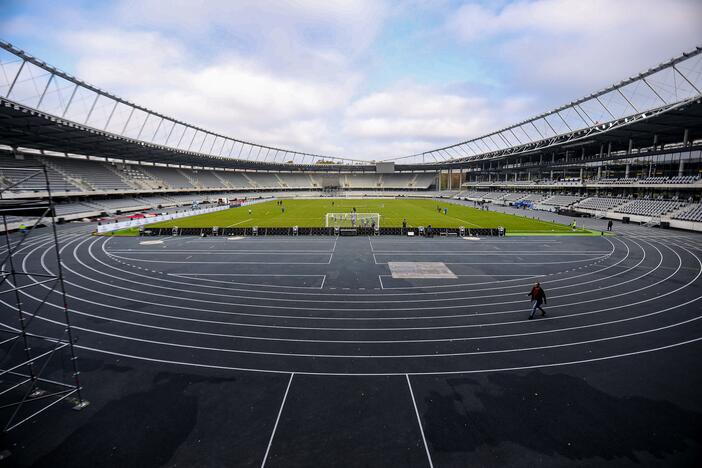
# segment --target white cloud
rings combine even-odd
[[[379,0],[238,0],[171,0],[119,0],[87,9],[71,1],[29,6],[18,15],[0,19],[3,34],[27,39],[29,53],[31,44],[39,44],[37,55],[68,69],[80,78],[137,103],[195,125],[249,141],[307,151],[353,157],[381,158],[423,151],[487,133],[625,78],[702,42],[702,2],[694,0],[548,0],[466,3],[457,8],[449,0],[404,0],[396,3]],[[422,47],[420,57],[436,57],[437,68],[455,74],[443,84],[429,62],[425,68],[390,57],[395,68],[388,74],[381,68],[388,53],[413,58],[411,47]],[[442,63],[466,64],[474,81],[457,78],[454,67],[441,67]],[[42,48],[56,51],[54,56],[42,57]],[[369,76],[371,70],[379,70],[379,79]],[[384,83],[383,76],[400,77]]]
[[[528,100],[511,98],[498,101],[493,101],[477,96],[462,96],[439,89],[407,84],[399,88],[376,93],[360,98],[349,106],[345,115],[343,132],[350,137],[365,142],[364,149],[376,158],[391,151],[409,150],[415,152],[450,144],[494,130],[501,122],[515,120],[523,116],[528,106]],[[404,154],[398,151],[393,156]]]
[[[500,61],[514,68],[512,84],[571,99],[581,96],[567,94],[573,92],[588,93],[639,72],[659,62],[692,48],[702,40],[702,30],[699,26],[702,15],[702,3],[697,0],[672,0],[663,2],[656,0],[542,0],[530,1],[520,0],[500,8],[492,8],[477,4],[468,4],[460,7],[447,23],[447,27],[462,43],[479,44],[498,56]]]

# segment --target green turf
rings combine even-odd
[[[306,227],[324,227],[326,213],[334,212],[338,213],[351,212],[354,206],[358,212],[369,213],[380,213],[380,227],[401,227],[405,217],[409,227],[423,226],[444,227],[489,228],[503,227],[508,231],[531,232],[544,234],[558,232],[573,232],[569,226],[490,211],[482,211],[471,207],[425,199],[316,199],[304,200],[284,200],[285,214],[275,201],[268,202],[149,225],[154,228],[167,228],[176,226],[181,228],[238,227],[289,227],[293,226]],[[436,207],[448,208],[448,214],[438,212]]]
[[[138,227],[134,227],[132,228],[127,228],[115,231],[111,231],[99,234],[97,235],[114,236],[122,236],[126,237],[135,236],[140,236],[140,231]]]

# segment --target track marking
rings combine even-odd
[[[262,461],[261,468],[264,468],[268,457],[269,453],[277,428],[289,391],[295,372],[290,373],[290,377],[286,388],[276,420],[269,440],[267,448]]]
[[[421,434],[428,461],[430,467],[433,468],[433,464],[429,448],[427,443],[422,424],[412,387],[410,379],[408,374],[405,374],[406,379],[408,386],[412,402],[415,412],[419,429]]]

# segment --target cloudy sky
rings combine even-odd
[[[400,156],[467,139],[555,107],[643,70],[702,43],[702,0],[536,0],[532,1],[368,0],[118,0],[110,2],[67,0],[0,0],[0,38],[97,86],[165,114],[236,138],[305,151],[366,159]]]

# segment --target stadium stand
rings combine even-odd
[[[702,203],[697,204],[689,207],[677,214],[672,218],[687,221],[702,222]]]
[[[152,166],[150,167],[144,166],[143,170],[153,178],[161,182],[160,187],[176,189],[193,189],[197,188],[178,170],[173,168],[168,168],[157,166]]]
[[[228,172],[218,172],[218,176],[224,183],[224,187],[236,189],[249,189],[253,188],[249,180],[244,175],[240,173]]]
[[[685,205],[683,203],[678,201],[660,200],[634,200],[620,207],[614,209],[615,212],[653,217],[663,215],[667,213],[678,209]]]
[[[528,194],[523,192],[515,192],[513,193],[508,193],[508,194],[504,196],[503,200],[506,201],[517,201],[527,196],[528,196]]]
[[[6,154],[0,157],[0,181],[4,188],[17,183],[28,177],[29,173],[20,168],[30,166],[38,166],[42,162],[27,155],[24,159],[16,159]],[[81,191],[81,189],[67,180],[58,172],[51,167],[47,167],[47,171],[48,177],[53,191],[60,192]],[[28,191],[33,192],[45,189],[46,182],[43,176],[36,176],[22,182],[12,188],[12,191]]]
[[[110,167],[104,163],[79,159],[63,158],[42,158],[41,161],[50,167],[65,175],[68,179],[75,179],[85,186],[86,185],[97,191],[106,191],[129,190],[135,188],[128,184]]]
[[[582,196],[562,195],[555,195],[539,202],[544,205],[563,207],[569,206],[579,201],[583,198]]]
[[[608,211],[629,201],[630,200],[619,198],[610,198],[592,197],[581,201],[575,205],[579,208],[595,210],[600,211]]]

